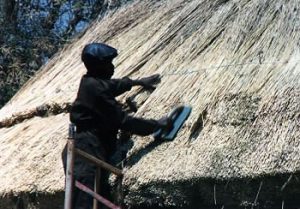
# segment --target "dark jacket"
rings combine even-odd
[[[104,80],[87,74],[82,77],[77,97],[72,107],[70,115],[70,119],[77,127],[78,132],[89,131],[93,131],[108,152],[115,150],[115,143],[117,135],[119,129],[131,132],[131,133],[139,135],[148,135],[154,132],[158,129],[158,123],[154,120],[148,120],[140,118],[136,118],[128,115],[123,111],[121,105],[117,102],[115,98],[125,92],[128,91],[132,88],[132,82],[129,78],[117,79],[110,79]],[[98,142],[90,142],[94,144]]]

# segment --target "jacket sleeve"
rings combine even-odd
[[[109,86],[103,87],[99,89],[97,95],[98,99],[97,106],[98,112],[102,114],[102,118],[104,119],[102,123],[108,129],[119,129],[127,131],[133,134],[144,136],[149,135],[153,133],[159,129],[159,123],[155,120],[151,120],[129,116],[124,110],[123,112],[122,106],[116,101],[115,96],[119,95],[131,89],[132,85],[131,84],[131,79],[127,78],[116,80],[111,80]]]
[[[105,119],[104,123],[107,128],[107,129],[114,128],[115,128],[130,132],[130,133],[142,136],[150,135],[156,131],[160,128],[159,123],[155,120],[139,118],[130,116],[126,113],[115,99],[111,97],[105,97],[105,99],[103,98],[105,102],[105,106],[102,106],[103,110],[105,110]]]
[[[155,132],[159,129],[159,125],[157,121],[155,120],[139,118],[126,115],[125,116],[121,124],[121,125],[120,129],[122,130],[129,131],[130,133],[138,135],[143,136],[149,135]]]
[[[132,80],[127,77],[125,77],[121,79],[111,79],[110,84],[110,89],[113,96],[116,97],[122,94],[127,91],[131,90],[132,86],[133,86],[132,81]]]

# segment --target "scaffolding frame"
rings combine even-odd
[[[121,209],[121,207],[116,205],[105,198],[98,194],[99,192],[99,183],[101,173],[100,172],[101,168],[105,169],[114,174],[118,176],[119,180],[119,184],[121,184],[123,175],[122,170],[119,169],[83,151],[79,149],[75,148],[75,144],[74,137],[76,130],[75,126],[72,123],[69,128],[69,135],[67,145],[67,156],[66,177],[65,194],[64,209],[72,209],[72,197],[74,186],[90,195],[94,198],[93,209],[98,209],[98,202],[100,202],[109,208],[114,209]],[[95,178],[94,191],[89,188],[78,181],[74,181],[74,166],[75,156],[80,157],[96,165],[97,167]]]

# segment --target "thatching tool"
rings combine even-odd
[[[170,128],[165,129],[161,129],[154,133],[154,135],[153,135],[156,140],[166,140],[170,141],[174,139],[175,138],[177,133],[180,129],[185,121],[189,116],[191,112],[192,108],[188,106],[181,106],[176,108],[166,117],[170,120],[170,121],[172,125]]]

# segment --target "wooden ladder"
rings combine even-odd
[[[64,209],[72,209],[72,195],[74,186],[90,195],[94,198],[93,209],[98,209],[98,201],[105,205],[109,208],[114,209],[121,209],[121,207],[116,205],[105,198],[98,194],[99,192],[100,169],[103,168],[114,174],[118,176],[118,185],[120,186],[122,182],[123,175],[121,170],[93,156],[79,149],[75,148],[74,136],[75,136],[76,129],[74,125],[70,124],[69,130],[69,134],[67,146],[67,158],[66,175],[65,198],[64,205]],[[81,183],[77,181],[74,182],[74,162],[75,156],[80,157],[94,164],[98,167],[96,173],[95,178],[94,191],[89,188]],[[120,196],[119,199],[123,199]]]

